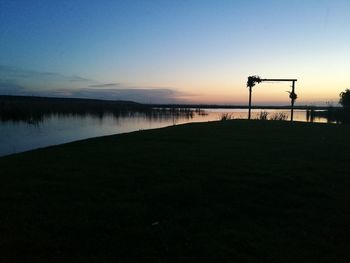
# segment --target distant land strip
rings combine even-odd
[[[85,103],[91,103],[101,105],[106,104],[113,107],[117,105],[120,106],[142,107],[149,108],[183,108],[190,109],[188,108],[199,109],[248,109],[248,105],[207,104],[144,104],[131,101],[115,100],[107,100],[84,98],[74,98],[52,97],[28,96],[20,96],[4,95],[0,95],[0,102],[16,101],[37,102],[74,103],[84,103],[84,105],[87,106]],[[251,109],[275,109],[277,110],[290,109],[290,105],[254,105]],[[330,106],[320,106],[302,105],[298,105],[293,108],[299,110],[326,110],[330,108]],[[336,106],[331,106],[332,109],[337,109],[342,107]]]
[[[145,104],[152,107],[157,108],[185,108],[206,109],[248,109],[248,105],[230,105],[210,104]],[[251,107],[253,108],[251,109],[282,109],[280,110],[286,109],[290,109],[291,107],[292,106],[282,105],[256,105]],[[297,105],[299,106],[294,106],[294,109],[299,110],[326,110],[330,108],[330,106],[319,106],[301,105]],[[338,108],[342,108],[338,106],[331,106],[331,108],[337,109]]]

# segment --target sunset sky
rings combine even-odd
[[[258,75],[264,78],[297,78],[296,92],[299,98],[296,104],[324,104],[328,101],[337,103],[339,93],[350,86],[350,0],[241,0],[192,1],[176,0],[111,1],[105,0],[94,1],[82,0],[0,0],[0,94],[12,94],[122,99],[151,103],[198,103],[247,104],[246,80],[249,75]],[[255,104],[288,104],[289,83],[265,83],[255,86],[253,98]]]

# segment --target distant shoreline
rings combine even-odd
[[[186,108],[205,109],[248,109],[248,105],[234,105],[202,104],[145,104],[143,105],[148,105],[152,107],[167,108]],[[288,110],[292,107],[284,105],[283,105],[255,105],[257,106],[252,106],[252,109],[279,109],[283,110],[284,109]],[[298,106],[294,106],[294,109],[299,110],[325,110],[329,109],[329,106],[315,106],[302,105]],[[340,107],[331,107],[334,108],[342,108]]]
[[[0,95],[0,102],[4,100],[11,100],[16,99],[30,101],[30,100],[38,102],[39,101],[43,101],[68,102],[70,103],[75,102],[83,102],[96,103],[100,104],[104,102],[110,105],[114,104],[118,104],[137,106],[143,106],[153,108],[177,108],[212,109],[248,109],[248,105],[244,105],[210,104],[172,104],[164,104],[140,103],[131,101],[119,100],[105,100],[101,99],[81,98],[72,98],[52,97],[30,96],[6,95]],[[279,109],[281,110],[286,109],[286,110],[290,109],[290,105],[254,105],[251,109]],[[296,105],[293,109],[300,110],[326,110],[330,108],[330,106],[320,106],[300,105]],[[331,107],[335,109],[342,107],[336,106]]]

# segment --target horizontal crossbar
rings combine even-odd
[[[262,81],[291,81],[294,82],[292,81],[297,81],[297,79],[259,79]]]

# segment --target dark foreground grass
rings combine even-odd
[[[0,159],[1,178],[0,237],[0,262],[350,262],[350,181],[349,174],[350,126],[279,122],[247,121],[227,121],[223,122],[193,124],[87,140],[11,156]]]

